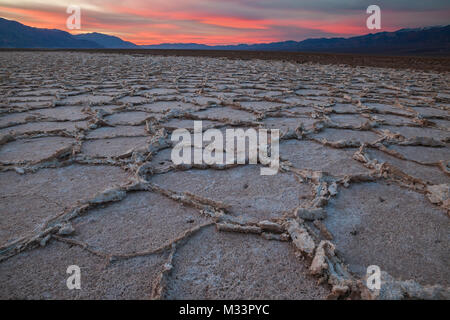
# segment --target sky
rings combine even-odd
[[[0,0],[0,17],[20,22],[33,27],[59,29],[75,33],[98,32],[118,36],[123,39],[139,44],[180,43],[199,43],[213,45],[249,43],[263,43],[290,40],[300,41],[308,38],[329,37],[347,37],[381,31],[393,31],[403,28],[410,28],[450,24],[450,0],[385,0],[381,1],[349,0]],[[366,21],[369,16],[365,11],[370,4],[377,4],[381,10],[381,30],[367,30]],[[68,30],[65,23],[70,14],[65,11],[70,4],[81,6],[81,30]]]

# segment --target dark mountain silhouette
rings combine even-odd
[[[45,29],[29,27],[17,22],[1,18],[0,19],[0,47],[5,48],[103,48],[95,42],[75,38],[74,36],[67,32],[55,29]]]
[[[154,45],[139,45],[123,40],[118,37],[97,33],[74,35],[64,31],[53,29],[41,29],[26,26],[17,22],[0,18],[0,47],[7,48],[110,48],[133,49],[168,49],[199,50],[241,50],[264,51],[320,52],[343,53],[362,53],[404,55],[450,55],[450,25],[445,26],[410,29],[403,29],[393,32],[382,32],[347,38],[327,38],[309,39],[301,41],[287,41],[259,44],[222,45],[214,46],[192,43],[169,43]]]
[[[119,49],[124,48],[135,49],[140,47],[132,42],[122,40],[118,37],[108,35],[94,32],[95,33],[91,33],[75,35],[73,36],[77,39],[92,41],[105,48],[112,48]]]

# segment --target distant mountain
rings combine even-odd
[[[118,37],[103,34],[94,32],[95,33],[90,33],[75,35],[74,36],[76,39],[92,41],[105,48],[127,49],[125,48],[134,49],[139,48],[139,46],[131,42],[122,40]]]
[[[5,48],[101,48],[103,47],[94,42],[75,38],[74,36],[67,32],[55,29],[44,29],[29,27],[17,22],[1,18],[0,19],[0,47]]]
[[[306,51],[354,53],[394,54],[402,55],[403,54],[435,54],[446,55],[450,54],[450,25],[443,27],[433,27],[409,30],[402,29],[395,32],[383,32],[348,38],[313,39],[309,39],[299,42],[291,47],[292,51]]]
[[[264,51],[320,52],[343,53],[365,53],[402,55],[407,54],[427,54],[446,55],[450,54],[450,25],[442,27],[432,27],[412,29],[402,29],[395,32],[383,32],[347,38],[327,38],[309,39],[302,41],[288,41],[258,44],[247,44],[216,46],[211,46],[192,44],[165,44],[141,47],[152,49],[192,49],[215,50],[241,50]]]
[[[399,55],[450,55],[450,25],[444,26],[409,29],[403,29],[393,32],[382,32],[347,38],[327,38],[309,39],[301,41],[288,41],[258,44],[221,45],[214,46],[192,43],[167,43],[155,45],[139,45],[123,40],[118,37],[97,33],[74,35],[64,31],[53,29],[42,29],[29,27],[17,22],[0,18],[0,47],[7,48],[109,48],[132,49],[173,49],[196,50],[237,50],[270,51],[319,52],[342,53],[365,53]]]
[[[150,45],[141,45],[140,48],[147,49],[176,49],[195,50],[214,50],[215,47],[202,44],[190,43],[162,43],[164,44]]]

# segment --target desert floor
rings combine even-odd
[[[24,52],[0,51],[0,299],[205,299],[445,298],[450,299],[450,196],[450,73],[441,71],[397,69],[333,64],[296,63],[291,61],[79,52]],[[171,160],[171,133],[178,128],[192,129],[194,120],[202,120],[204,129],[251,128],[280,129],[280,171],[274,176],[260,176],[260,165],[174,165]],[[383,271],[381,292],[370,292],[365,286],[366,268],[376,264]],[[66,285],[68,265],[81,267],[81,290],[69,290]]]

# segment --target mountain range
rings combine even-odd
[[[382,32],[347,38],[325,38],[309,39],[301,41],[287,41],[257,44],[221,45],[214,46],[192,43],[167,43],[155,45],[137,45],[131,42],[122,40],[118,37],[99,33],[90,33],[74,35],[62,30],[36,28],[27,26],[15,21],[0,18],[0,48],[11,48],[86,49],[110,48],[115,49],[168,49],[201,50],[241,50],[264,51],[319,52],[346,53],[365,53],[403,55],[450,55],[450,25],[411,29],[403,29],[393,32]]]

